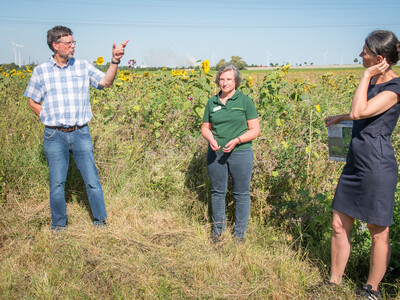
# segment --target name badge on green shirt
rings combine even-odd
[[[213,108],[213,112],[215,112],[221,109],[221,106],[217,106]]]

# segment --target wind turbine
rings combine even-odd
[[[19,59],[18,62],[18,66],[21,67],[21,48],[25,47],[25,45],[16,44],[15,42],[11,41],[11,43],[12,43],[14,47],[13,49],[15,60],[15,64],[17,64],[17,48],[18,50]]]
[[[271,54],[267,51],[267,57],[266,55],[267,61],[267,67],[271,66],[270,65],[270,59],[269,58],[273,55]]]
[[[324,65],[326,65],[326,61],[328,53],[328,51],[327,51],[323,53],[324,59]]]

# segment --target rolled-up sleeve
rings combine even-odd
[[[97,89],[101,89],[104,88],[104,87],[100,85],[101,78],[102,79],[105,75],[106,74],[95,67],[91,64],[87,62],[87,68],[89,73],[90,83],[91,86]]]
[[[24,96],[30,98],[34,101],[38,103],[41,103],[43,99],[44,92],[44,88],[42,83],[41,83],[39,75],[36,69],[34,69],[31,77],[25,92]]]

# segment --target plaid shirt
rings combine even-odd
[[[99,83],[105,74],[86,61],[82,60],[69,59],[67,65],[62,68],[52,59],[35,67],[24,95],[25,96],[42,105],[40,116],[42,123],[47,126],[56,126],[67,127],[76,125],[81,126],[88,123],[92,117],[92,113],[90,105],[90,86],[100,89]]]

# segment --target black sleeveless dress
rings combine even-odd
[[[352,138],[350,144],[345,166],[341,175],[333,201],[332,208],[351,217],[356,218],[362,221],[380,226],[390,226],[392,223],[394,200],[394,195],[398,178],[398,168],[390,138],[399,118],[400,110],[400,103],[397,103],[388,110],[380,115],[365,119],[353,121]],[[368,100],[374,97],[378,94],[384,91],[391,91],[400,94],[400,76],[387,82],[378,85],[370,84],[368,90]]]

